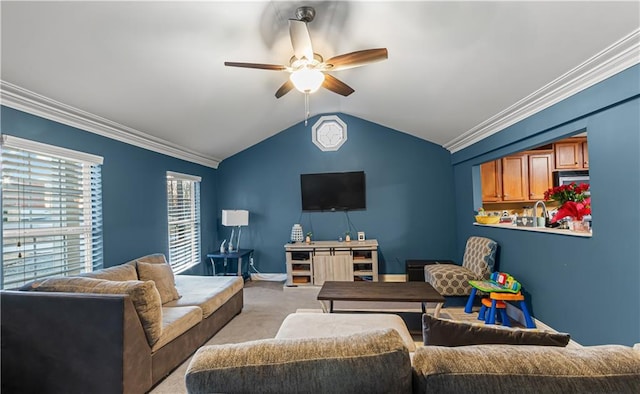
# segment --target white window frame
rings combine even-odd
[[[0,288],[14,288],[34,280],[52,276],[69,275],[92,271],[103,267],[102,232],[102,203],[101,166],[104,161],[102,157],[8,135],[0,135],[0,168],[2,175],[1,199],[3,212],[1,253]],[[21,167],[23,161],[30,164]]]
[[[201,238],[200,189],[201,177],[171,171],[167,171],[167,212],[168,230],[169,262],[173,270],[177,274],[201,263]]]

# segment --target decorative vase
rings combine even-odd
[[[351,238],[349,234],[346,234],[345,238],[345,242],[350,242],[351,240]]]
[[[310,236],[306,236],[305,242],[308,244],[312,243],[311,242],[311,238]]]
[[[302,226],[299,224],[294,224],[291,231],[291,241],[294,242],[302,242],[304,238]]]
[[[572,222],[573,226],[573,231],[580,232],[589,232],[589,225],[587,222],[581,221],[574,221]]]

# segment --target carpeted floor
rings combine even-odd
[[[244,295],[244,306],[242,312],[206,343],[206,345],[234,343],[274,337],[285,317],[289,314],[301,309],[321,311],[322,306],[316,297],[320,288],[283,288],[283,282],[253,281],[245,282]],[[335,302],[335,309],[358,310],[378,310],[382,308],[388,311],[396,311],[404,318],[416,341],[421,343],[420,326],[420,305],[416,303],[385,303],[363,302]],[[187,393],[184,384],[184,376],[190,359],[188,359],[152,390],[151,394],[176,394]],[[457,320],[468,320],[477,321],[477,312],[472,314],[465,314],[462,307],[458,308],[445,308],[441,313],[441,317]],[[428,311],[433,312],[434,305],[428,305]]]

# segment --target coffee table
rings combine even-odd
[[[426,302],[434,302],[440,305],[445,302],[445,298],[441,295],[427,282],[378,282],[356,281],[352,282],[344,281],[328,281],[323,284],[317,297],[321,301],[330,301],[329,313],[333,312],[333,307],[334,301],[370,301],[393,302],[421,302],[422,313],[426,313]],[[433,316],[438,317],[440,308],[437,308]]]

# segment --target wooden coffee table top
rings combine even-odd
[[[441,295],[427,282],[379,282],[357,281],[352,282],[344,281],[327,281],[323,285],[317,297],[318,300],[341,301],[376,301],[419,302],[431,302],[442,303],[446,299]]]

